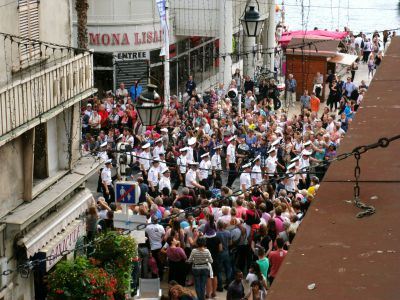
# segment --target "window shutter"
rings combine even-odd
[[[19,0],[18,4],[19,14],[19,27],[20,35],[22,39],[22,43],[20,45],[20,58],[21,64],[32,59],[38,59],[40,55],[40,48],[39,44],[34,43],[28,39],[34,39],[38,40],[40,36],[39,35],[39,0]]]

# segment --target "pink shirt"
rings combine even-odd
[[[241,206],[237,206],[236,209],[236,217],[241,218],[243,219],[243,215],[245,215],[247,211],[247,209]]]
[[[276,216],[274,217],[277,233],[279,233],[283,231],[284,231],[283,218],[280,216]]]

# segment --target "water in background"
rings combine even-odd
[[[400,27],[400,5],[398,0],[303,0],[285,0],[284,5],[286,13],[286,18],[285,23],[289,26],[289,30],[313,30],[315,26],[320,29],[336,30],[338,27],[342,32],[344,26],[348,26],[355,34],[361,31],[369,33],[378,30],[392,29]],[[282,0],[276,0],[276,3],[281,6]],[[302,14],[302,2],[305,6]]]

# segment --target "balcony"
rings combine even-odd
[[[18,136],[42,122],[50,119],[72,105],[91,95],[96,91],[93,87],[93,66],[92,53],[86,53],[77,55],[53,66],[36,73],[23,80],[16,80],[6,87],[0,90],[0,146]]]

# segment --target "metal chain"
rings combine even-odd
[[[356,160],[356,165],[354,171],[355,182],[354,189],[354,197],[353,201],[355,206],[363,210],[356,215],[357,218],[362,218],[366,216],[369,216],[375,213],[376,211],[374,207],[370,205],[367,205],[360,200],[360,190],[359,181],[361,170],[359,163],[361,156],[360,152],[356,152],[355,154],[354,152],[354,157]]]

